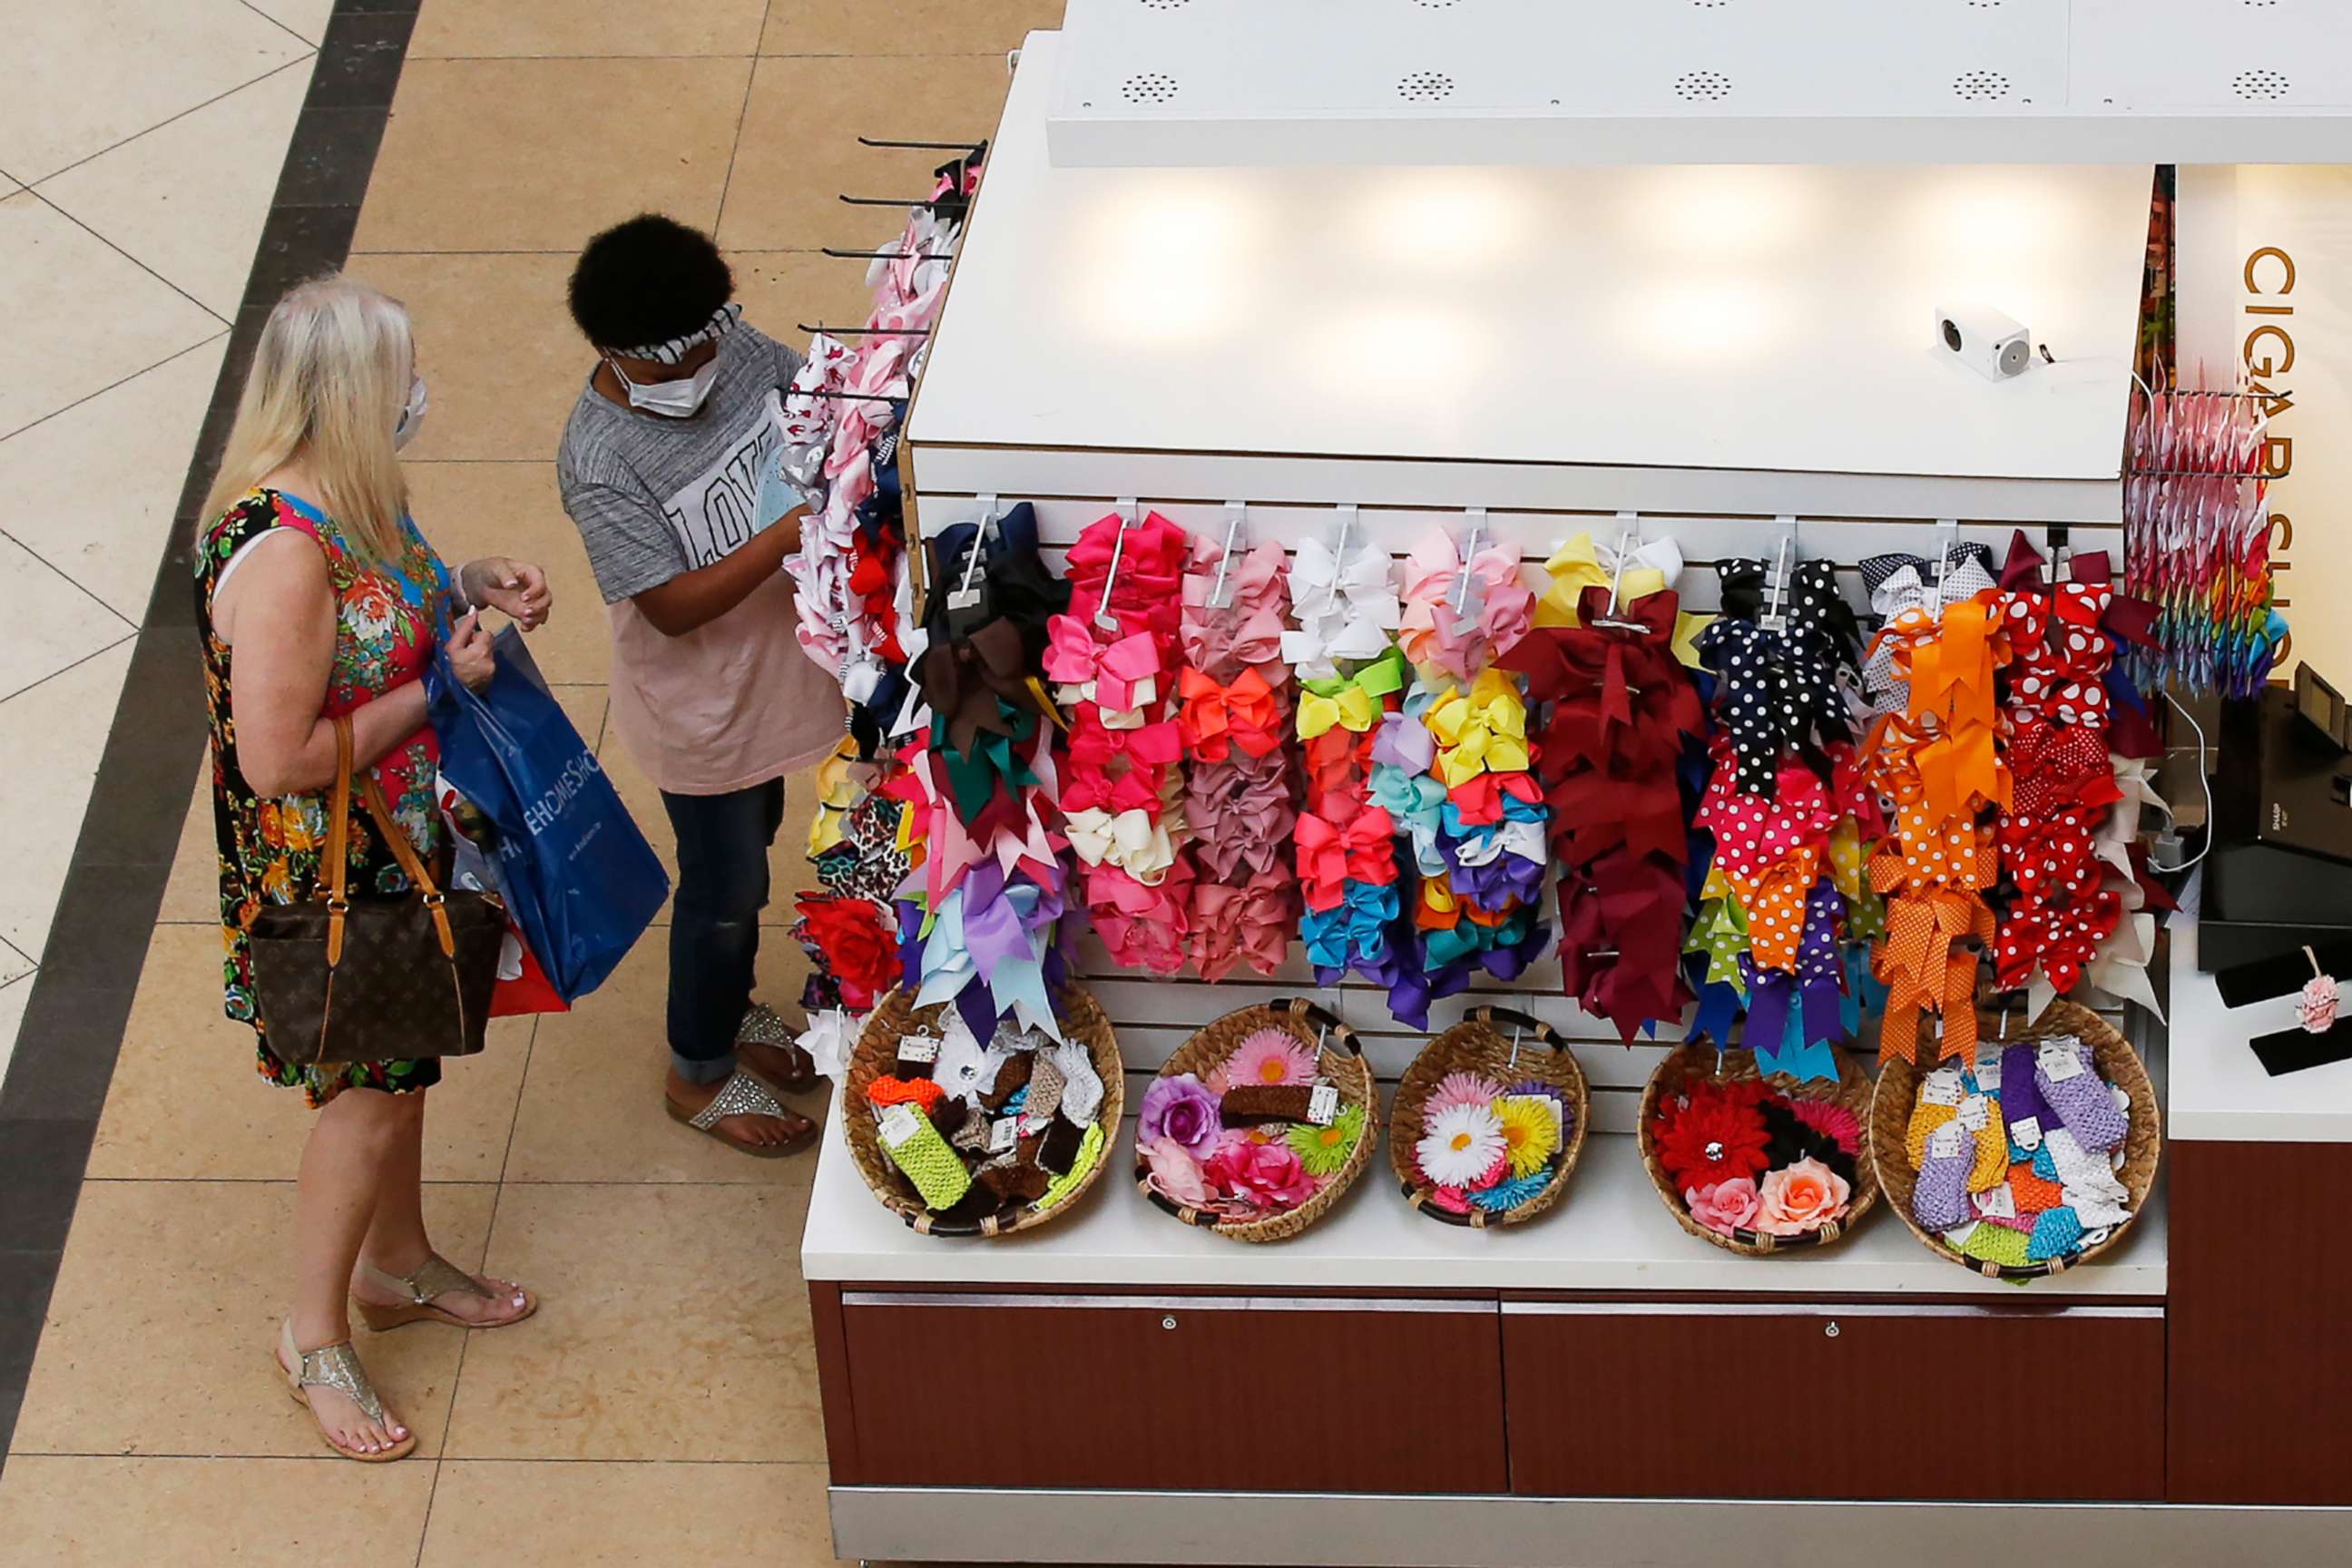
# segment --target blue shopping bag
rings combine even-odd
[[[442,647],[426,675],[429,712],[440,745],[440,773],[499,828],[499,863],[512,915],[548,978],[567,1003],[597,989],[650,924],[669,895],[668,877],[586,743],[554,698],[517,629],[509,625],[495,635],[496,673],[488,689],[477,694],[456,678]]]

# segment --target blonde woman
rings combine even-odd
[[[400,304],[364,284],[333,276],[295,287],[266,323],[197,543],[194,594],[207,683],[228,1016],[257,1029],[260,1076],[302,1094],[318,1112],[301,1162],[295,1205],[295,1296],[274,1352],[296,1398],[308,1405],[328,1446],[347,1458],[375,1462],[405,1457],[417,1439],[372,1387],[350,1341],[346,1293],[373,1329],[429,1320],[480,1329],[512,1324],[536,1310],[529,1289],[461,1271],[434,1252],[421,1211],[420,1173],[425,1093],[441,1076],[436,1060],[292,1066],[273,1056],[254,1000],[245,929],[259,906],[310,898],[325,879],[321,852],[337,754],[332,720],[350,717],[356,765],[373,772],[417,853],[430,864],[445,847],[435,792],[437,750],[420,676],[432,656],[438,595],[455,616],[447,647],[457,677],[478,689],[495,668],[479,607],[496,607],[530,630],[547,619],[551,597],[540,569],[496,556],[467,564],[453,576],[415,528],[398,455],[425,410],[407,314]],[[403,892],[406,878],[362,815],[352,825],[346,863],[353,897]]]

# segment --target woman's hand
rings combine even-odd
[[[466,687],[478,692],[491,682],[496,667],[492,635],[479,624],[479,612],[469,612],[453,626],[446,646],[452,670]]]
[[[504,557],[486,557],[466,564],[459,576],[468,604],[498,609],[513,618],[527,632],[545,624],[551,610],[551,593],[542,571],[535,565]]]

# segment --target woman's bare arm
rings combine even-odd
[[[269,543],[255,548],[214,601],[214,626],[233,648],[232,714],[238,760],[247,782],[259,795],[278,795],[324,789],[334,782],[336,751],[332,725],[320,715],[331,670],[337,628],[336,605],[322,552],[306,538],[303,547]],[[362,706],[352,714],[355,764],[373,764],[426,722],[425,685],[410,682]]]

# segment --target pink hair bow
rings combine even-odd
[[[1498,543],[1476,550],[1469,562],[1470,595],[1477,613],[1465,620],[1455,616],[1453,606],[1462,595],[1464,565],[1454,538],[1441,531],[1423,540],[1403,563],[1404,603],[1398,641],[1409,659],[1418,667],[1443,671],[1466,681],[1494,657],[1518,642],[1530,626],[1537,595],[1522,581],[1518,550],[1511,544]]]
[[[1093,701],[1104,709],[1124,710],[1140,708],[1158,700],[1159,654],[1151,636],[1139,632],[1105,646],[1097,643],[1092,628],[1072,616],[1053,616],[1047,623],[1048,645],[1044,657],[1045,673],[1060,684],[1060,695],[1067,701]]]

